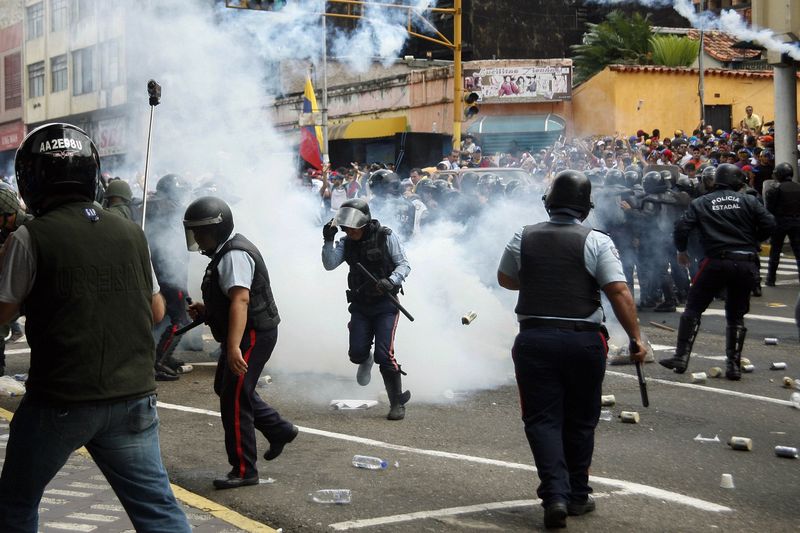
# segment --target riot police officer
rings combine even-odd
[[[2,222],[0,225],[0,245],[4,243],[9,236],[25,222],[30,218],[25,212],[20,202],[16,192],[11,186],[4,182],[0,182],[0,216],[2,216]],[[4,375],[6,359],[5,354],[6,342],[6,338],[12,329],[15,323],[17,328],[20,326],[15,322],[11,326],[5,325],[0,325],[0,359],[0,376]],[[15,340],[12,334],[11,341]]]
[[[215,479],[213,483],[218,490],[258,484],[255,428],[263,433],[271,445],[263,457],[267,460],[275,459],[298,434],[298,429],[263,400],[255,391],[256,384],[277,342],[277,329],[280,319],[272,293],[267,269],[259,250],[241,234],[233,234],[234,223],[230,207],[221,199],[214,197],[201,197],[192,202],[185,211],[183,223],[188,251],[198,251],[211,258],[202,282],[203,303],[195,302],[188,308],[193,318],[203,317],[222,350],[216,369],[214,388],[220,399],[220,408],[225,437],[225,445],[231,470],[224,478]]]
[[[394,355],[394,340],[400,312],[386,294],[397,295],[411,269],[402,246],[396,234],[372,217],[368,203],[361,198],[344,201],[335,218],[323,227],[322,263],[326,270],[333,270],[345,261],[349,266],[347,298],[351,320],[349,326],[349,359],[358,366],[357,381],[362,386],[369,384],[373,362],[378,362],[390,403],[389,420],[402,420],[405,415],[405,404],[410,400],[410,391],[402,391],[402,370]],[[334,239],[338,226],[347,234],[334,245]],[[362,272],[358,265],[362,265],[378,283]],[[374,340],[374,353],[369,352]]]
[[[777,225],[770,238],[770,251],[767,277],[764,285],[775,286],[776,276],[784,241],[788,235],[790,244],[800,271],[800,184],[792,180],[793,176],[793,169],[789,163],[779,163],[775,168],[774,176],[778,183],[777,187],[770,188],[766,192],[765,201],[767,210],[775,216]]]
[[[147,242],[141,228],[102,209],[93,202],[100,180],[100,158],[93,141],[80,129],[70,124],[50,123],[30,131],[17,151],[15,162],[17,181],[23,199],[36,218],[16,230],[6,243],[0,275],[0,323],[6,323],[23,307],[26,317],[26,332],[31,351],[26,394],[17,408],[10,430],[0,484],[0,531],[37,532],[39,505],[45,488],[77,448],[85,446],[117,494],[137,531],[164,531],[189,532],[191,528],[175,498],[161,460],[153,369],[154,345],[151,330],[153,322],[163,316],[164,304],[153,276]]]
[[[174,333],[190,321],[186,312],[186,300],[188,296],[188,265],[189,257],[184,244],[184,238],[181,228],[181,218],[186,205],[191,196],[191,190],[188,184],[180,175],[168,174],[160,178],[157,183],[155,196],[148,200],[145,227],[152,255],[154,269],[166,302],[166,312],[169,323],[156,326],[164,328],[156,345],[156,379],[165,381],[176,380],[184,362],[174,359],[173,354],[181,339]]]
[[[132,199],[132,192],[128,183],[118,178],[109,181],[104,194],[104,207],[113,213],[117,214],[128,220],[134,221],[133,213],[130,206]]]
[[[581,224],[591,210],[591,183],[583,173],[571,169],[558,173],[543,201],[551,219],[547,222],[526,226],[510,240],[501,259],[497,275],[500,286],[520,292],[516,309],[520,330],[512,349],[525,429],[541,482],[537,491],[544,508],[544,523],[547,528],[565,527],[567,515],[581,515],[595,510],[588,479],[594,444],[594,432],[600,416],[600,399],[607,355],[606,333],[602,323],[601,290],[606,294],[620,323],[636,346],[632,359],[643,362],[645,349],[641,341],[635,306],[614,245],[608,236]]]
[[[372,173],[368,180],[370,190],[373,196],[371,200],[371,206],[377,217],[396,223],[397,233],[404,239],[410,238],[419,224],[415,219],[417,210],[411,201],[402,196],[400,176],[390,170],[382,169]],[[341,207],[341,202],[337,207]]]
[[[726,288],[725,312],[727,324],[726,333],[726,379],[741,380],[741,355],[746,334],[743,317],[748,312],[750,293],[758,277],[758,244],[768,237],[776,225],[774,218],[755,197],[737,192],[744,184],[744,174],[737,166],[725,163],[717,167],[715,175],[715,190],[692,201],[685,214],[675,223],[674,240],[680,263],[688,266],[689,258],[686,252],[689,235],[694,228],[699,231],[704,258],[690,288],[685,310],[680,319],[675,354],[658,362],[680,374],[686,371],[694,341],[699,330],[701,316],[720,289]]]

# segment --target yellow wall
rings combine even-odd
[[[672,136],[672,131],[679,129],[690,132],[700,123],[699,98],[697,94],[698,76],[696,71],[666,72],[625,72],[613,71],[607,68],[577,88],[573,92],[572,113],[573,128],[577,136],[596,135],[634,135],[639,128],[649,132],[658,127],[664,136]],[[744,109],[748,104],[766,121],[774,120],[774,92],[772,77],[751,78],[738,75],[732,76],[710,72],[705,75],[705,105],[732,105],[732,123],[736,127],[745,114]]]

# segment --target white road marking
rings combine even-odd
[[[87,489],[104,489],[109,486],[104,484],[99,484],[80,482],[73,482],[68,485],[72,488]]]
[[[343,531],[419,520],[464,514],[468,514],[503,509],[509,509],[523,507],[532,507],[541,503],[541,499],[515,500],[448,508],[387,516],[375,518],[349,521],[330,524],[330,528],[336,531]],[[624,489],[610,493],[593,493],[593,498],[598,499],[614,494],[624,495],[630,493]]]
[[[123,512],[124,508],[120,505],[108,504],[95,504],[90,507],[95,510],[108,511]]]
[[[647,377],[647,381],[657,383],[678,387],[700,390],[724,395],[733,396],[756,400],[786,406],[793,406],[792,402],[790,401],[725,389],[687,383],[673,381],[655,378]],[[607,370],[606,374],[633,379],[637,379],[636,375]]]
[[[406,452],[429,456],[452,459],[525,471],[535,472],[536,468],[532,465],[517,463],[436,450],[422,449],[399,445],[361,437],[311,428],[299,427],[300,431],[311,434],[393,450]],[[702,510],[713,512],[731,511],[733,509],[700,499],[641,484],[608,478],[590,476],[590,480],[604,484],[609,484],[618,488],[629,490],[636,493],[682,504]],[[158,406],[163,408],[209,415],[219,417],[219,412],[159,402]]]
[[[49,489],[45,491],[45,494],[49,494],[58,496],[79,497],[87,497],[93,494],[84,492],[76,491],[72,491],[60,489]]]
[[[722,361],[727,358],[724,356],[713,356],[700,354],[693,352],[691,355],[695,357],[703,358],[711,360]],[[654,344],[650,344],[654,351],[674,351],[676,347],[666,345]]]
[[[108,523],[113,522],[119,520],[120,517],[116,516],[104,515],[92,513],[72,513],[68,515],[67,514],[66,518],[79,520],[84,520],[92,522],[99,522]]]
[[[20,349],[8,349],[5,351],[6,355],[23,354],[30,353],[30,348],[22,348]]]
[[[69,502],[69,500],[52,498],[46,497],[42,497],[40,501],[42,503],[43,503],[51,505],[61,505],[65,504]]]
[[[759,320],[776,322],[780,323],[795,324],[794,318],[750,314],[746,314],[744,318],[747,319]],[[725,316],[725,311],[720,309],[708,309],[702,314],[706,316]],[[686,308],[678,307],[675,312],[683,313]]]
[[[62,522],[45,522],[42,526],[47,529],[54,529],[66,531],[73,531],[90,532],[96,530],[98,526],[87,524],[78,524]]]

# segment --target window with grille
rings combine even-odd
[[[39,97],[44,95],[44,82],[45,74],[44,61],[35,63],[28,66],[29,98]]]
[[[101,84],[103,89],[111,88],[119,85],[120,81],[119,48],[119,40],[110,40],[100,44],[100,52]]]
[[[68,63],[66,55],[62,55],[51,58],[51,77],[52,83],[51,92],[55,93],[56,92],[62,91],[67,89],[68,79]]]
[[[21,65],[21,53],[14,53],[4,57],[3,68],[5,96],[5,110],[7,110],[21,107],[22,103],[22,88]]]
[[[32,40],[42,36],[44,28],[44,17],[43,2],[42,2],[26,7],[26,18],[27,40]]]
[[[75,22],[85,19],[91,16],[93,12],[93,0],[73,0],[73,10],[72,17]]]
[[[94,91],[93,72],[93,48],[89,47],[72,52],[73,66],[73,95],[78,95],[88,93]]]
[[[53,32],[62,30],[67,27],[68,19],[68,0],[51,0],[51,30]]]

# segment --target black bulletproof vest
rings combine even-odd
[[[777,193],[777,204],[774,213],[775,217],[796,217],[800,216],[800,184],[793,181],[787,181],[780,184]]]
[[[583,319],[595,312],[601,303],[599,286],[597,282],[586,270],[584,255],[585,241],[591,229],[579,224],[555,224],[548,221],[524,227],[521,243],[521,267],[519,275],[521,285],[516,313],[525,315]]]
[[[227,338],[228,330],[230,300],[220,287],[219,282],[218,264],[224,255],[233,250],[240,250],[246,252],[255,261],[255,273],[250,289],[250,299],[248,310],[246,328],[261,331],[273,329],[279,324],[280,318],[271,290],[268,272],[260,252],[252,243],[240,234],[236,234],[221,247],[207,267],[201,287],[204,302],[206,306],[206,322],[210,327],[215,340],[222,342]]]
[[[345,239],[344,259],[350,268],[348,276],[349,301],[363,303],[373,303],[383,297],[375,289],[375,284],[356,267],[356,263],[360,263],[377,279],[388,278],[395,268],[386,243],[387,237],[393,231],[389,228],[381,226],[378,220],[373,219],[365,227],[365,233],[361,240],[357,241]]]

